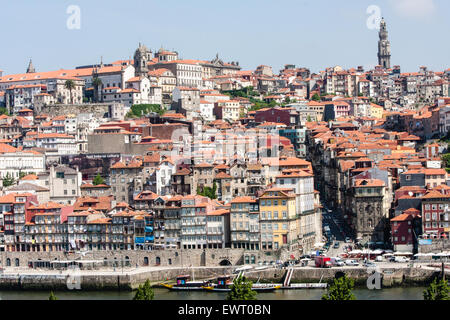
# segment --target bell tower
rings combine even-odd
[[[390,69],[390,60],[391,56],[390,51],[390,43],[388,39],[388,34],[385,21],[383,17],[380,23],[379,37],[378,48],[378,64],[382,66],[385,69]]]
[[[148,62],[153,58],[152,55],[152,51],[147,48],[146,46],[139,43],[139,47],[136,50],[134,55],[134,59],[135,75],[138,76],[147,76],[148,70],[149,72],[148,66]]]

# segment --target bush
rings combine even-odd
[[[352,292],[354,286],[354,282],[345,275],[334,280],[333,283],[328,290],[328,292],[322,296],[322,300],[357,300]]]
[[[139,286],[133,300],[153,300],[154,298],[154,292],[149,280],[145,280],[147,281],[142,285],[139,285]]]
[[[424,298],[424,300],[449,300],[449,289],[448,284],[446,279],[444,278],[439,281],[435,278],[428,288],[423,292]]]
[[[140,117],[147,114],[151,112],[155,112],[159,114],[160,115],[161,115],[166,111],[158,104],[137,104],[132,106],[128,114],[127,113],[127,117]]]
[[[239,276],[234,279],[233,284],[231,287],[231,291],[227,294],[226,300],[257,300],[256,295],[257,297],[257,292],[251,289],[253,284],[250,280],[248,280],[243,276]]]

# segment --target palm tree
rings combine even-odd
[[[73,104],[73,100],[72,91],[75,87],[75,82],[72,80],[66,80],[64,87],[69,90],[70,94],[71,104]]]
[[[97,77],[99,76],[94,76],[92,82],[93,88],[94,86],[94,98],[95,102],[98,102],[99,100],[99,88],[102,84],[102,82],[100,78]]]

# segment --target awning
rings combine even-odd
[[[394,252],[394,255],[412,255],[412,253],[410,252],[405,252],[397,251],[399,252]]]

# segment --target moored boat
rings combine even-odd
[[[217,283],[211,283],[202,287],[206,290],[213,291],[226,292],[231,291],[231,287],[233,283],[231,280],[230,276],[224,276],[222,277],[218,277],[217,279]],[[270,284],[258,283],[254,283],[252,286],[252,290],[257,291],[272,291],[278,289],[279,289],[283,286],[280,284]]]
[[[201,290],[205,289],[202,287],[210,285],[209,284],[209,282],[205,281],[189,281],[190,277],[189,275],[181,275],[176,278],[176,284],[171,284],[161,283],[161,285],[171,290]]]

